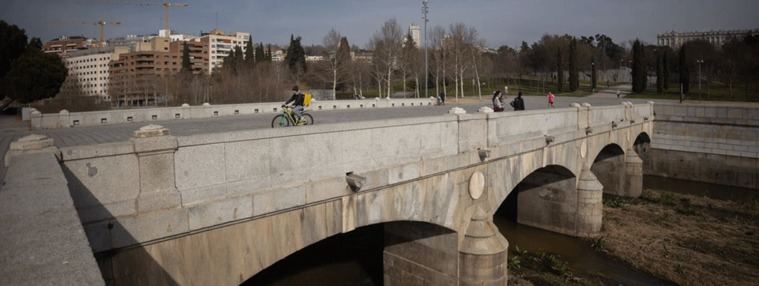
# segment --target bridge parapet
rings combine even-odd
[[[32,109],[30,116],[31,128],[36,129],[63,128],[82,126],[94,126],[142,122],[150,122],[170,120],[198,119],[257,114],[262,113],[274,113],[281,112],[281,102],[269,102],[267,103],[227,104],[219,105],[212,105],[206,104],[198,106],[183,105],[176,107],[163,107],[109,110],[84,112],[71,112],[64,110],[58,113],[41,113]],[[313,102],[309,110],[365,109],[378,108],[396,108],[433,105],[433,100],[420,98],[418,99],[386,99],[376,100],[372,99],[323,101]]]
[[[48,146],[52,141],[39,135],[30,135],[14,143],[16,152],[7,155],[6,160],[10,167],[0,190],[0,252],[3,258],[0,264],[0,285],[105,285],[92,252],[67,185],[66,179],[58,162],[56,148]]]

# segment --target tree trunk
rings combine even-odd
[[[333,67],[333,83],[332,87],[333,95],[333,100],[336,100],[336,94],[337,76],[337,72],[336,61],[335,64]]]
[[[388,67],[387,78],[387,98],[390,98],[391,94],[391,78],[392,70],[392,66],[391,63]]]
[[[419,78],[418,74],[415,74],[416,97],[417,98],[421,97],[420,96]]]

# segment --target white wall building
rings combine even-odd
[[[747,35],[759,35],[759,29],[755,29],[751,30],[722,30],[702,32],[678,32],[672,31],[657,35],[657,44],[660,46],[668,46],[674,49],[678,49],[687,42],[697,40],[704,40],[717,47],[720,47],[732,39],[735,38],[741,39]]]
[[[409,32],[411,35],[415,43],[417,48],[421,47],[422,43],[421,34],[421,27],[415,24],[411,24],[409,28]]]
[[[68,70],[68,75],[66,80],[61,88],[61,93],[76,91],[76,85],[78,84],[84,96],[97,96],[100,100],[107,101],[111,100],[108,90],[110,77],[109,66],[111,60],[118,59],[119,55],[129,51],[129,47],[111,47],[107,48],[97,48],[67,53],[63,60]]]
[[[201,36],[201,41],[205,41],[208,43],[209,51],[209,71],[212,71],[221,67],[224,59],[232,52],[233,52],[236,46],[240,46],[244,54],[246,47],[249,40],[250,34],[242,32],[236,32],[232,34],[224,34],[223,30],[215,29],[210,32]]]

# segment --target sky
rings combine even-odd
[[[538,40],[545,34],[595,35],[605,34],[618,42],[626,42],[638,38],[649,43],[655,43],[657,34],[668,31],[697,31],[727,29],[759,29],[759,0],[430,0],[429,29],[438,25],[447,28],[450,24],[460,22],[476,28],[489,47],[496,48],[502,45],[517,47],[523,41],[530,43]],[[421,0],[173,0],[190,5],[185,8],[175,8],[170,10],[170,26],[174,32],[196,34],[218,27],[226,32],[251,32],[255,42],[288,44],[290,34],[301,35],[305,45],[320,44],[329,30],[333,28],[348,38],[350,44],[364,47],[374,32],[378,30],[387,19],[394,18],[406,29],[411,23],[421,24]],[[97,38],[97,27],[91,24],[101,19],[122,22],[119,26],[106,26],[106,38],[134,34],[155,34],[162,25],[162,0],[2,0],[0,19],[25,29],[28,36],[39,37],[46,41],[62,35],[82,35]],[[140,3],[151,3],[156,5],[140,5]]]

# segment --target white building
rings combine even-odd
[[[751,30],[724,30],[701,32],[678,32],[672,31],[657,35],[657,44],[660,46],[668,46],[674,49],[678,49],[687,42],[697,40],[704,40],[717,47],[720,47],[732,39],[735,38],[741,39],[747,35],[759,35],[759,29],[755,29]]]
[[[282,62],[284,61],[286,56],[286,52],[285,51],[280,49],[275,49],[277,50],[272,51],[272,61],[275,62]]]
[[[421,39],[421,27],[415,24],[411,24],[409,28],[409,32],[411,35],[415,43],[417,48],[421,47],[422,44]]]
[[[77,91],[77,84],[82,94],[88,96],[97,96],[100,100],[107,101],[111,100],[109,93],[109,82],[110,78],[109,67],[111,60],[118,59],[119,55],[129,52],[129,47],[110,47],[108,48],[97,48],[67,53],[63,60],[68,70],[68,75],[66,80],[61,88],[61,93],[72,93]]]
[[[250,33],[236,32],[232,34],[224,34],[223,30],[215,29],[210,32],[201,36],[201,41],[208,44],[209,56],[209,72],[222,67],[223,61],[230,53],[234,51],[235,47],[240,46],[244,54],[246,47],[250,37]]]

